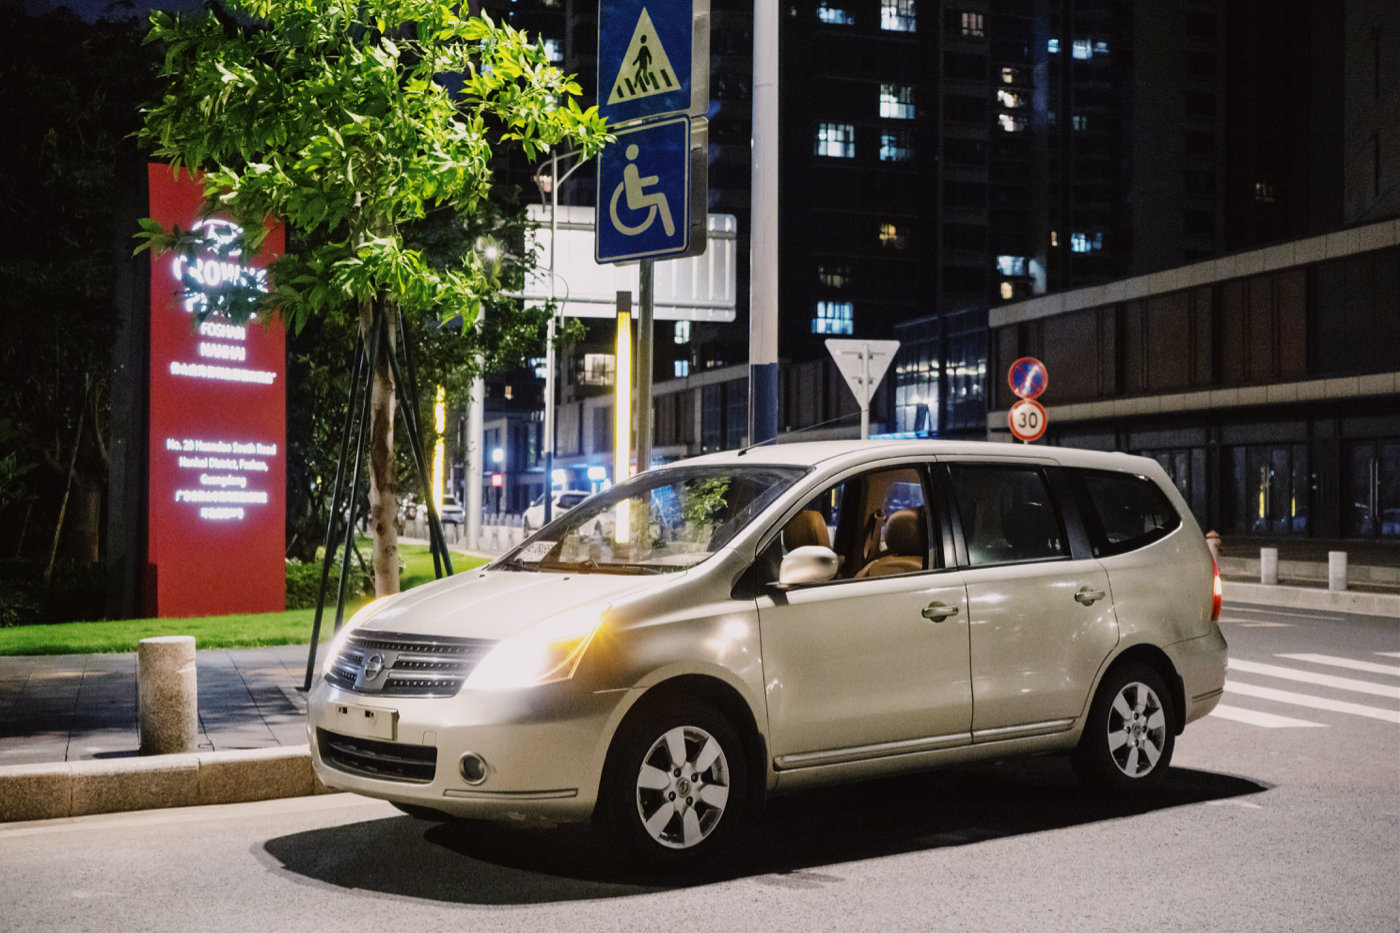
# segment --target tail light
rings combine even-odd
[[[1213,603],[1211,621],[1218,622],[1222,607],[1222,584],[1218,565],[1213,560]]]

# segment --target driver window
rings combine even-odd
[[[839,567],[836,579],[856,579],[921,571],[930,568],[929,514],[920,470],[914,466],[868,472],[838,483],[812,499],[785,524],[778,541],[777,561],[797,547],[815,545],[831,548],[838,556]]]

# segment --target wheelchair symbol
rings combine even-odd
[[[626,150],[627,165],[623,168],[623,181],[618,184],[611,197],[609,211],[611,221],[615,229],[627,236],[639,235],[649,229],[659,215],[666,237],[672,237],[676,234],[667,196],[663,192],[647,193],[645,189],[657,183],[660,176],[641,176],[635,162],[639,154],[639,147],[632,143]],[[618,214],[618,200],[625,192],[626,198],[626,210],[633,212],[647,211],[645,218],[635,225],[625,224]]]

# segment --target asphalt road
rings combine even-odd
[[[1046,759],[962,769],[782,798],[769,809],[741,855],[717,874],[688,877],[644,877],[595,857],[587,836],[574,832],[521,832],[419,823],[380,802],[343,795],[0,826],[0,930],[305,931],[351,930],[484,931],[957,930],[1400,931],[1400,624],[1392,620],[1275,610],[1227,609],[1224,626],[1233,654],[1223,712],[1187,729],[1165,789],[1146,801],[1102,800],[1078,788],[1064,762]]]

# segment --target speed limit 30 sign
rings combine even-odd
[[[1032,399],[1020,399],[1010,407],[1008,415],[1008,424],[1013,435],[1020,440],[1028,443],[1038,440],[1045,432],[1048,421],[1044,407],[1038,402]]]

